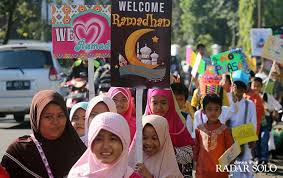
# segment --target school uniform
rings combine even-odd
[[[242,98],[241,100],[234,104],[238,107],[238,112],[233,114],[231,118],[229,120],[229,125],[231,128],[245,124],[250,123],[252,123],[256,130],[257,124],[256,109],[255,105],[252,101]],[[251,163],[252,155],[252,151],[249,147],[247,143],[244,146],[243,153],[235,160],[242,163],[246,163],[246,164],[237,164],[237,166],[241,166],[242,167],[246,165],[248,166],[248,170],[244,172],[233,172],[233,178],[240,178],[238,177],[245,178],[251,178],[253,177],[252,168],[252,161]],[[247,117],[245,119],[245,110],[247,109],[246,113]]]

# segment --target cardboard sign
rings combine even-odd
[[[235,49],[233,50],[232,50],[221,53],[211,56],[212,63],[215,67],[215,71],[217,75],[221,75],[225,73],[232,73],[233,71],[242,70],[247,70],[247,65],[246,60],[243,53],[242,53],[241,49]]]
[[[273,60],[282,64],[283,64],[283,39],[278,38],[280,37],[270,36],[267,40],[264,46],[263,51],[261,56],[268,59]]]
[[[171,0],[154,0],[150,1],[142,0],[112,0],[112,31],[111,35],[112,39],[111,52],[111,80],[112,86],[132,87],[143,86],[150,88],[151,87],[169,87],[170,83],[170,61],[171,55],[170,51],[171,47],[171,18],[172,4]]]
[[[238,142],[239,144],[240,145],[255,141],[259,140],[258,139],[258,135],[257,137],[256,131],[253,124],[251,123],[247,124],[245,124],[232,128],[232,133],[234,140]]]
[[[88,59],[86,58],[110,57],[111,44],[110,40],[111,28],[110,29],[111,23],[110,17],[111,11],[111,7],[106,5],[107,6],[93,5],[89,6],[79,5],[51,5],[52,17],[52,36],[53,54],[55,58],[81,58]]]
[[[235,142],[231,147],[224,152],[222,156],[218,159],[219,163],[221,166],[221,168],[224,168],[224,166],[228,166],[232,161],[236,159],[241,152],[241,150],[240,146],[238,142]]]
[[[250,32],[251,39],[252,55],[253,56],[260,56],[266,40],[271,34],[272,36],[272,29],[268,28],[252,28]]]

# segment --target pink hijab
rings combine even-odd
[[[145,113],[145,115],[150,115],[154,114],[151,109],[150,107],[151,99],[153,96],[158,96],[156,95],[165,96],[168,100],[169,108],[167,113],[165,116],[169,125],[169,131],[174,148],[175,147],[181,147],[194,144],[194,142],[191,136],[177,111],[179,109],[175,107],[172,91],[169,89],[149,89],[147,95],[147,103]]]
[[[88,104],[86,111],[85,118],[85,135],[82,137],[81,138],[83,142],[87,145],[88,138],[89,126],[90,115],[92,110],[98,103],[103,102],[108,108],[110,113],[111,112],[117,113],[117,111],[115,103],[111,98],[103,95],[99,95],[91,99]]]
[[[136,130],[136,120],[134,110],[135,112],[135,105],[134,105],[130,90],[128,88],[120,87],[111,87],[108,92],[107,95],[107,96],[111,97],[111,99],[119,93],[121,93],[127,98],[129,105],[128,109],[125,113],[121,113],[122,117],[123,115],[125,119],[126,119],[128,123],[130,128],[131,140],[132,140],[135,134]]]
[[[142,122],[143,128],[148,124],[152,125],[157,133],[160,144],[160,150],[154,155],[150,156],[150,157],[144,154],[143,157],[144,163],[146,167],[153,176],[159,178],[183,178],[183,176],[180,171],[177,163],[174,150],[170,136],[169,131],[168,125],[166,119],[164,117],[156,115],[149,115],[143,117]],[[130,152],[129,165],[133,167],[135,166],[137,162],[135,160],[135,140],[134,140],[131,145]]]
[[[84,154],[81,157],[72,168],[67,178],[127,178],[131,176],[134,171],[128,165],[128,155],[130,140],[130,133],[129,128],[125,119],[120,115],[116,113],[106,112],[107,113],[102,113],[96,116],[95,119],[96,122],[91,123],[89,132],[88,137],[88,147]],[[91,150],[91,146],[101,129],[106,130],[116,135],[120,138],[123,145],[123,150],[120,156],[116,162],[111,165],[109,164],[104,164],[99,161]]]

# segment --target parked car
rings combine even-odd
[[[4,45],[0,46],[0,115],[13,114],[16,121],[20,122],[24,120],[25,114],[29,112],[29,108],[33,97],[38,91],[46,89],[53,89],[59,92],[61,79],[60,72],[61,74],[61,68],[58,62],[52,57],[51,50],[51,44],[45,43],[34,43],[30,44],[18,44]]]

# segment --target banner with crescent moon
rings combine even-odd
[[[51,19],[52,27],[52,38],[53,54],[55,58],[99,58],[110,57],[111,43],[110,39],[111,31],[111,6],[107,5],[104,6],[100,5],[51,5],[52,21]]]
[[[111,30],[111,82],[112,86],[129,87],[133,87],[144,86],[148,88],[156,87],[165,88],[170,86],[170,79],[171,37],[171,28],[172,0],[112,0],[112,10],[111,19],[112,23]]]

